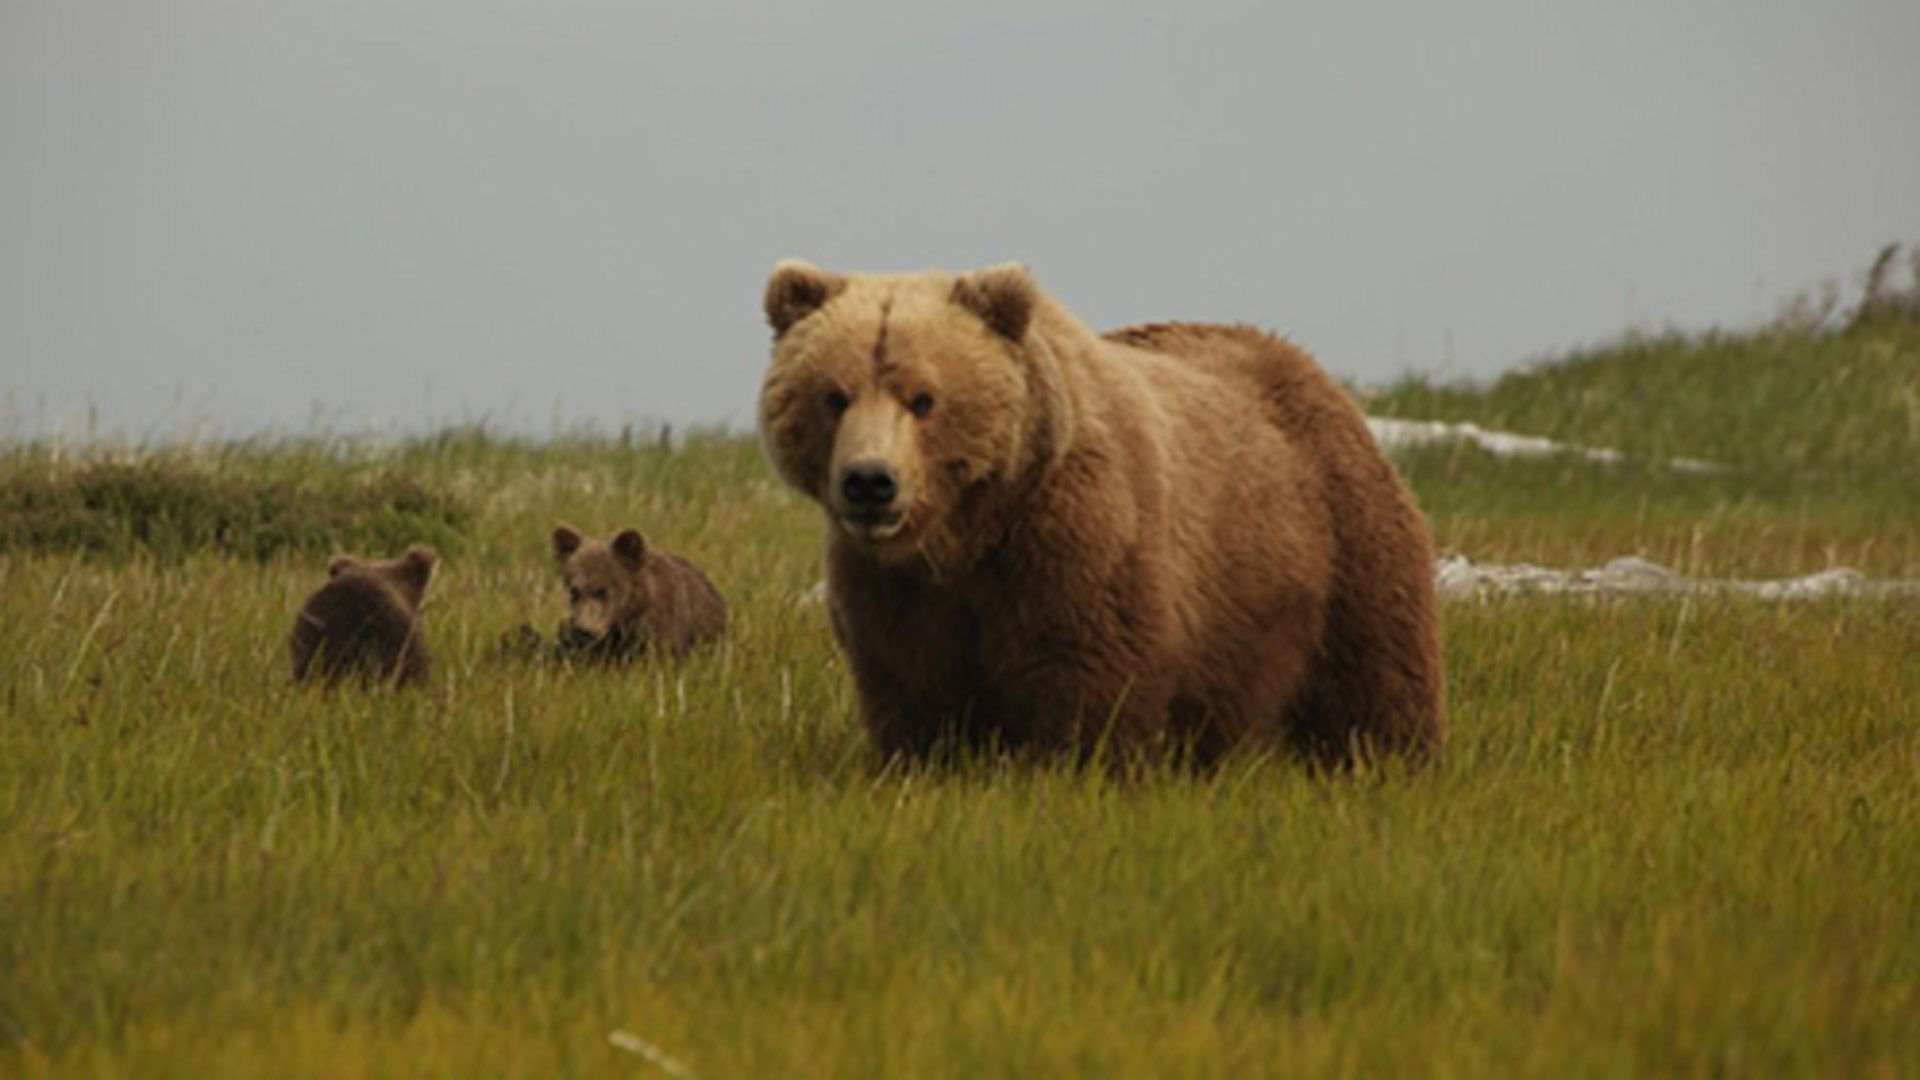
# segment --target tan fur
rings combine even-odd
[[[1159,325],[1096,336],[1013,265],[965,274],[835,275],[792,261],[777,268],[766,295],[776,338],[759,411],[764,448],[779,474],[827,511],[830,613],[860,691],[864,721],[883,754],[921,757],[951,746],[1000,746],[1089,755],[1105,744],[1128,758],[1182,749],[1205,761],[1243,744],[1290,747],[1327,764],[1385,752],[1424,757],[1443,742],[1442,678],[1426,525],[1349,398],[1297,347],[1241,326]],[[899,494],[884,511],[862,505],[846,485],[853,465],[885,467]]]
[[[551,539],[558,567],[569,594],[569,616],[559,627],[556,640],[563,654],[623,661],[654,650],[678,661],[698,645],[722,637],[727,627],[727,605],[709,579],[692,563],[676,555],[650,549],[639,531],[627,528],[606,541],[585,538],[568,524],[555,527]]]
[[[330,685],[352,676],[364,684],[385,683],[402,687],[423,681],[429,673],[430,659],[419,620],[420,607],[438,557],[430,548],[415,544],[398,560],[379,562],[340,555],[329,565],[329,582],[309,597],[296,620],[288,642],[295,681],[321,681]]]

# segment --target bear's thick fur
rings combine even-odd
[[[1240,745],[1286,746],[1329,765],[1390,753],[1425,758],[1444,741],[1443,683],[1426,523],[1348,397],[1300,348],[1249,327],[1149,325],[1096,336],[1014,264],[962,274],[841,275],[789,260],[772,274],[764,304],[776,337],[758,416],[765,452],[783,479],[821,504],[828,519],[827,571],[833,627],[854,672],[865,724],[882,754],[919,757],[967,746],[1092,755],[1106,748],[1128,760],[1177,750],[1205,763]]]
[[[438,557],[433,550],[417,544],[395,561],[368,561],[349,556],[337,556],[328,567],[329,581],[307,599],[296,619],[288,644],[295,681],[319,681],[332,685],[351,675],[366,685],[383,682],[402,687],[423,681],[429,673],[430,660],[418,614]]]
[[[638,529],[624,529],[607,541],[588,539],[570,525],[560,524],[552,531],[551,542],[560,573],[568,591],[569,615],[558,628],[556,646],[562,656],[624,661],[652,651],[679,661],[697,645],[723,636],[727,626],[727,605],[713,584],[692,562],[673,554],[650,549]]]

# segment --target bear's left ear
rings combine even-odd
[[[966,273],[956,279],[951,294],[953,301],[978,316],[992,329],[1010,342],[1020,342],[1028,328],[1037,299],[1038,286],[1025,266],[1011,262]]]
[[[356,557],[342,555],[334,558],[328,565],[327,572],[329,579],[335,578],[346,572],[359,568],[362,564]]]
[[[646,550],[646,543],[641,533],[637,529],[628,528],[617,534],[611,542],[610,547],[614,554],[624,561],[637,568],[643,562]]]
[[[432,548],[425,545],[416,544],[409,547],[398,563],[397,570],[401,578],[415,589],[423,592],[430,580],[437,561],[437,554]]]
[[[768,282],[764,298],[764,307],[769,322],[777,337],[783,335],[790,327],[823,306],[846,287],[846,279],[840,275],[822,270],[802,260],[787,259],[778,264]]]

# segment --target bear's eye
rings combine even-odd
[[[850,400],[844,392],[836,389],[828,392],[825,396],[825,404],[830,413],[837,416],[845,412],[850,407]]]
[[[574,603],[578,603],[583,598],[582,590],[576,586],[568,586],[567,593],[569,602]]]
[[[934,398],[928,393],[922,392],[914,396],[909,403],[909,409],[916,418],[925,418],[932,410],[934,406]]]
[[[607,600],[609,596],[609,590],[605,588],[598,588],[591,593],[594,600],[603,602]]]

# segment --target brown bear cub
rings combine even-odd
[[[415,544],[397,561],[367,561],[348,556],[336,557],[328,568],[329,581],[306,601],[297,618],[289,642],[295,681],[321,681],[330,685],[352,676],[365,685],[377,683],[405,686],[423,681],[428,676],[430,660],[418,614],[438,557],[431,548]]]
[[[764,300],[775,338],[758,414],[764,451],[782,477],[825,509],[831,623],[853,671],[865,725],[883,755],[916,758],[972,747],[1136,760],[1175,753],[1204,764],[1241,745],[1285,747],[1334,766],[1393,753],[1419,760],[1440,748],[1444,735],[1442,672],[1427,525],[1348,396],[1300,348],[1253,328],[1188,324],[1149,325],[1098,336],[1042,290],[1023,267],[1008,265],[962,274],[841,275],[790,260],[773,273]]]
[[[552,530],[552,546],[568,596],[570,614],[557,630],[556,650],[561,656],[624,661],[652,651],[679,661],[698,645],[722,637],[727,627],[727,605],[709,579],[692,563],[676,555],[650,549],[640,532],[629,527],[605,542],[588,538],[564,523]]]

